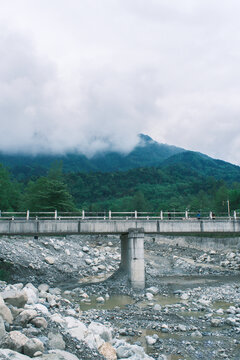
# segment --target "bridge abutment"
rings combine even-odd
[[[127,273],[130,282],[133,288],[138,289],[144,289],[145,285],[145,279],[144,256],[144,228],[138,229],[129,229],[128,233],[121,235],[121,270]]]

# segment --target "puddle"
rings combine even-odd
[[[157,334],[159,338],[160,339],[164,340],[165,339],[179,339],[179,338],[183,339],[183,335],[181,333],[181,335],[170,333],[163,333],[158,331],[147,329],[141,329],[141,328],[137,330],[142,332],[141,335],[128,337],[129,336],[121,336],[121,338],[132,344],[137,343],[135,342],[140,342],[146,353],[150,355],[156,352],[155,348],[147,344],[145,336],[154,336],[152,335]],[[164,354],[168,360],[174,360],[183,359],[183,356],[175,354],[168,355]],[[160,351],[163,356],[164,352],[165,351]],[[187,341],[187,337],[186,335],[186,339]]]
[[[158,276],[159,281],[163,284],[169,285],[173,290],[179,290],[179,289],[183,290],[188,287],[192,288],[196,287],[200,285],[207,285],[209,286],[219,284],[228,284],[234,282],[239,283],[239,275],[221,276],[223,275],[198,275],[184,276],[180,276],[174,275],[176,276]]]
[[[173,305],[178,304],[187,304],[187,301],[185,300],[180,299],[180,298],[173,295],[164,296],[162,295],[155,295],[153,299],[150,302],[150,303],[162,305],[161,306]],[[146,298],[145,300],[142,301],[136,304],[140,308],[149,307],[149,302]]]
[[[217,310],[220,309],[226,310],[227,309],[231,306],[234,306],[234,303],[230,303],[222,300],[220,301],[215,301],[212,306],[213,308]]]
[[[135,303],[134,302],[134,301],[130,296],[124,295],[112,295],[110,298],[103,303],[100,303],[96,302],[96,296],[94,297],[90,297],[88,298],[92,301],[90,302],[80,302],[80,307],[82,311],[86,311],[92,309],[97,309],[110,310],[115,308],[116,307],[123,308],[127,305]]]

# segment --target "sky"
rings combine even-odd
[[[0,151],[15,153],[62,153],[76,151],[91,156],[100,151],[117,151],[128,153],[137,143],[139,133],[147,134],[157,141],[204,153],[239,165],[240,125],[240,2],[235,0],[69,0],[0,0]]]

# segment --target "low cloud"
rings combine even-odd
[[[85,69],[84,75],[80,76],[73,85],[61,79],[54,64],[37,58],[33,47],[30,42],[18,35],[12,33],[6,35],[2,28],[0,35],[0,49],[11,49],[11,51],[1,50],[1,59],[5,59],[0,63],[0,117],[1,121],[0,144],[0,149],[5,152],[44,153],[61,153],[75,151],[91,156],[100,151],[117,151],[125,153],[131,151],[138,141],[137,136],[147,118],[155,114],[157,110],[155,104],[158,92],[154,71],[147,69],[122,74],[112,69]]]
[[[96,152],[113,150],[127,153],[137,144],[137,133],[146,133],[158,141],[202,152],[214,157],[239,164],[238,152],[240,141],[239,65],[239,46],[240,36],[238,15],[240,6],[236,0],[230,0],[226,3],[215,0],[182,0],[158,0],[102,0],[100,4],[97,0],[81,2],[72,0],[71,5],[65,0],[20,0],[5,1],[0,14],[0,124],[0,151],[36,153],[42,152],[61,153],[77,151],[92,157]]]

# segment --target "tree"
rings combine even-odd
[[[20,188],[18,183],[10,181],[10,177],[8,171],[0,164],[0,210],[5,211],[17,211],[19,207],[20,199]]]
[[[32,211],[52,211],[56,210],[61,211],[72,211],[76,210],[73,199],[68,190],[66,184],[62,181],[63,176],[62,175],[61,164],[53,164],[55,165],[51,168],[47,177],[41,177],[34,182],[32,181],[29,182],[26,189],[25,200],[25,206]]]
[[[132,209],[141,212],[148,211],[148,203],[144,196],[143,192],[141,191],[137,191],[132,200]]]

